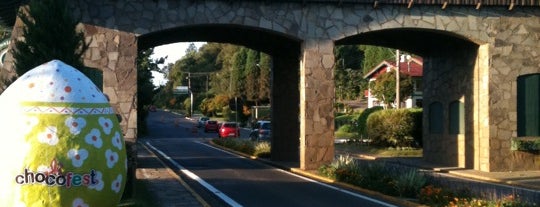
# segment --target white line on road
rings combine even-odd
[[[387,207],[397,207],[397,206],[378,200],[369,197],[356,193],[324,183],[305,177],[299,175],[285,170],[280,169],[276,169],[282,172],[286,173],[304,180],[310,182],[321,185],[322,186],[327,187],[334,190],[348,194],[355,197],[370,201]],[[206,146],[229,154],[235,156],[247,159],[247,158],[238,155],[222,149],[200,142],[198,142],[198,143]]]
[[[203,186],[212,193],[220,198],[225,202],[231,206],[236,207],[242,207],[242,205],[241,205],[211,185],[187,169],[176,162],[174,160],[164,153],[156,148],[147,141],[148,142],[145,142],[146,145],[151,148],[162,156],[180,170],[183,174],[196,181]]]

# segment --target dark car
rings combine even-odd
[[[218,135],[220,138],[235,137],[239,137],[240,135],[240,130],[237,123],[233,122],[226,122],[220,125],[222,126],[219,128]]]
[[[207,132],[213,131],[214,132],[218,132],[218,122],[213,120],[207,120],[205,124],[204,131]]]
[[[269,141],[271,136],[271,122],[269,121],[257,121],[257,122],[253,127],[249,137],[250,137],[252,141],[256,141],[263,140]]]

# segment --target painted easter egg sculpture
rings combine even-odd
[[[0,206],[4,206],[97,207],[118,206],[126,182],[127,160],[123,136],[116,115],[104,94],[84,75],[76,69],[57,60],[53,60],[29,71],[20,77],[0,95]]]

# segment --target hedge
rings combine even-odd
[[[381,146],[404,147],[418,147],[421,143],[422,136],[421,138],[422,121],[421,117],[422,109],[391,109],[387,110],[377,111],[368,116],[366,126],[367,135],[372,141],[372,143]]]

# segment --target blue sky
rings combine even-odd
[[[173,63],[182,58],[185,54],[187,48],[191,42],[180,42],[178,43],[174,43],[158,46],[154,48],[154,54],[150,58],[155,59],[167,56],[165,64],[159,66],[162,67],[170,63]],[[154,76],[153,83],[157,86],[165,84],[167,80],[164,77],[164,75],[156,72],[152,72],[153,76]],[[194,42],[197,47],[198,48],[207,42]]]

